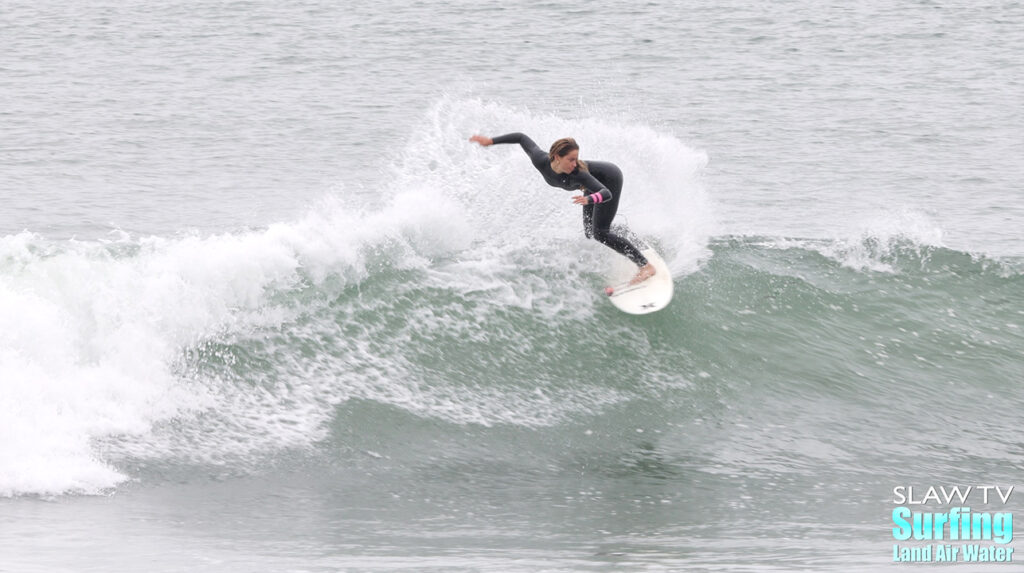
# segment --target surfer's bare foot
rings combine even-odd
[[[653,264],[649,263],[639,269],[638,273],[630,280],[629,284],[634,285],[638,284],[650,278],[656,274],[656,270]]]

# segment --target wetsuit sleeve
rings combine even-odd
[[[604,185],[588,172],[580,170],[577,176],[584,187],[589,193],[587,196],[588,200],[588,204],[597,204],[609,201],[613,198],[611,191]]]
[[[515,132],[491,138],[494,144],[499,144],[518,143],[530,158],[531,162],[539,169],[548,163],[548,154],[544,151],[531,139],[527,136],[519,132]]]

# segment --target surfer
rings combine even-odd
[[[638,267],[638,271],[629,284],[637,284],[653,276],[656,271],[636,246],[625,238],[611,231],[611,224],[616,214],[623,181],[622,171],[614,163],[599,161],[583,161],[579,159],[579,146],[573,138],[563,138],[554,142],[548,152],[544,152],[534,141],[524,134],[516,132],[492,138],[481,135],[474,135],[469,139],[485,147],[495,144],[518,143],[528,155],[532,163],[549,185],[568,190],[584,190],[586,194],[573,196],[573,203],[583,206],[583,217],[585,236],[596,240],[628,258]]]

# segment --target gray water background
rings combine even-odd
[[[294,374],[300,380],[351,361],[367,340],[387,359],[419,327],[427,343],[410,353],[498,421],[460,421],[443,399],[404,407],[370,392],[337,399],[312,453],[284,447],[254,458],[192,459],[173,448],[153,459],[112,438],[96,438],[95,452],[131,479],[99,494],[25,494],[1,501],[0,571],[387,571],[877,570],[891,565],[890,489],[898,484],[1013,483],[1020,468],[1020,262],[1024,216],[1024,6],[1020,3],[610,3],[277,3],[251,2],[4,3],[0,10],[0,236],[38,248],[27,267],[43,269],[52,246],[122,237],[235,236],[304,217],[328,196],[358,208],[381,208],[413,135],[430,131],[431,110],[499,110],[474,115],[480,131],[523,129],[508,121],[531,116],[535,127],[598,121],[647,126],[709,156],[701,177],[712,206],[703,222],[715,230],[700,272],[679,276],[673,311],[650,323],[619,323],[604,309],[580,318],[501,305],[492,317],[474,292],[457,295],[390,267],[355,285],[382,296],[366,297],[351,284],[283,294],[304,309],[296,323],[211,334],[183,349],[178,375],[246,389],[286,375],[290,358],[319,348],[328,358]],[[585,339],[595,320],[643,352],[616,351],[620,366],[588,365],[581,376],[557,362],[590,349]],[[154,433],[201,445],[203,433],[253,427],[231,408],[224,423],[159,422]],[[445,309],[456,325],[493,327],[495,339],[462,339],[430,322],[403,323],[431,308]],[[513,259],[526,287],[544,281],[558,295],[559,270],[518,251]],[[552,352],[548,356],[508,354],[508,371],[486,357],[518,340]],[[542,410],[532,422],[502,421],[503,400]],[[551,422],[532,385],[569,404]],[[366,337],[355,342],[330,327],[360,316]],[[842,252],[848,240],[865,249],[874,272]],[[464,380],[472,366],[496,373],[491,380]],[[645,375],[640,390],[626,379],[637,370]],[[590,284],[574,274],[571,289]],[[542,310],[556,304],[538,293]]]

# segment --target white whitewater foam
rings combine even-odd
[[[226,398],[215,385],[182,383],[172,369],[183,349],[219,332],[244,330],[284,320],[290,312],[267,304],[267,293],[292,288],[304,280],[318,281],[334,275],[345,281],[360,281],[381,261],[372,260],[383,255],[393,257],[385,263],[419,265],[428,254],[455,247],[460,239],[443,199],[417,194],[397,197],[389,207],[375,213],[361,213],[330,197],[301,222],[276,224],[265,230],[205,237],[118,239],[113,241],[52,243],[29,232],[0,238],[0,488],[0,495],[99,492],[127,478],[96,453],[96,442],[118,435],[144,444],[156,423],[222,405]],[[293,441],[295,436],[270,431],[262,442]]]

